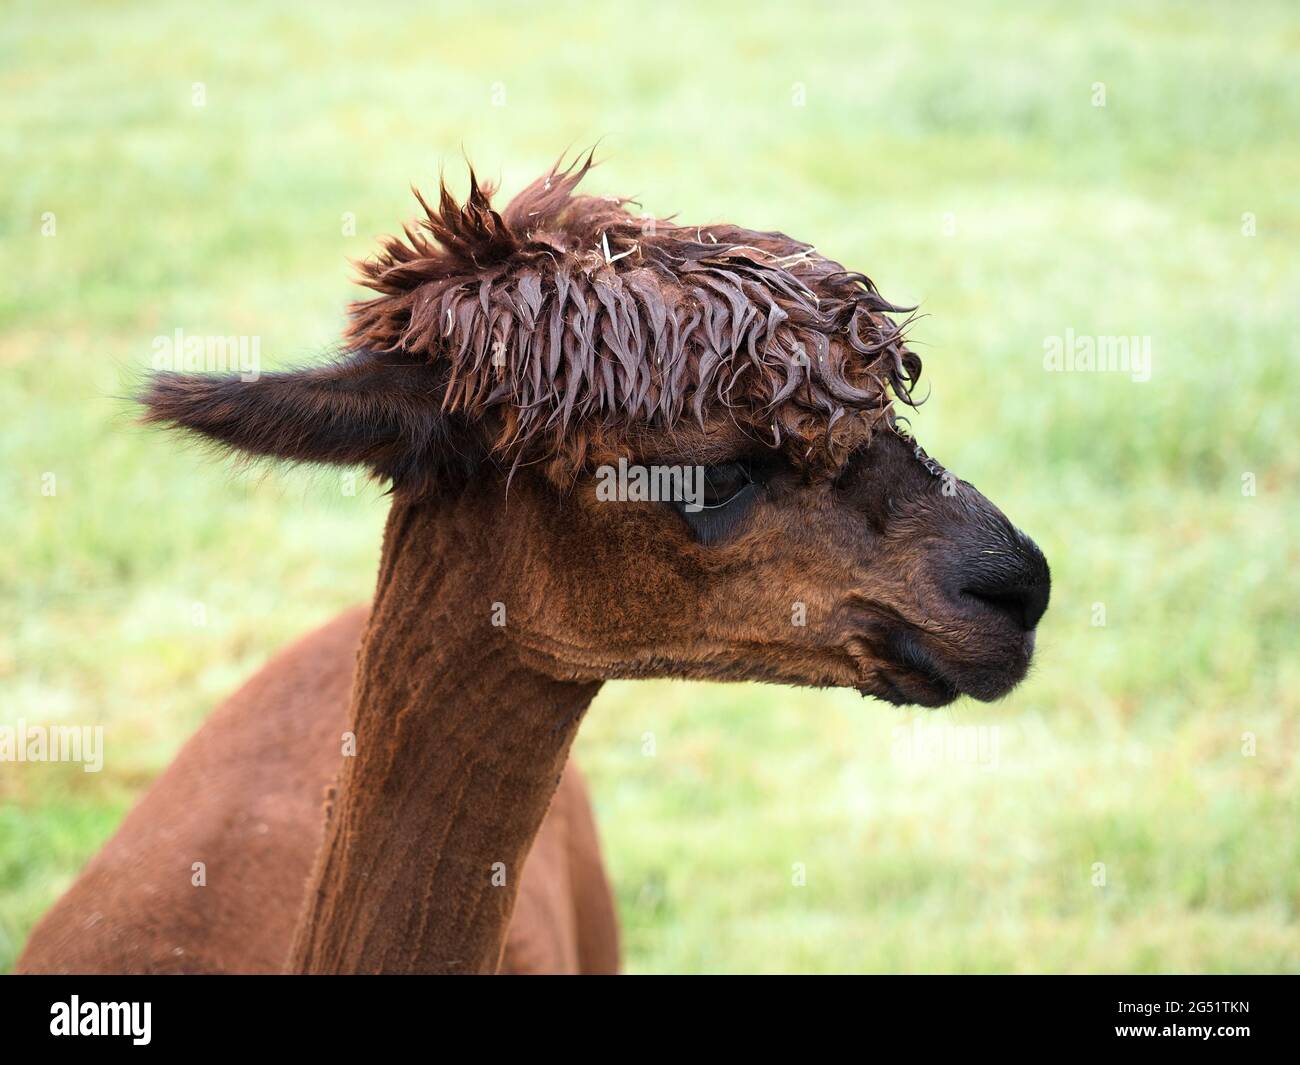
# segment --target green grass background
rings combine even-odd
[[[158,334],[258,334],[269,366],[308,359],[336,341],[352,287],[347,264],[414,211],[407,185],[434,186],[440,165],[463,190],[462,150],[513,193],[567,147],[605,137],[592,191],[638,195],[647,211],[789,231],[872,276],[889,297],[923,306],[914,334],[934,395],[913,422],[928,450],[995,499],[1047,551],[1056,581],[1033,676],[1004,702],[914,715],[848,693],[674,683],[611,684],[602,692],[579,741],[618,894],[630,971],[1297,971],[1300,967],[1296,489],[1300,278],[1300,18],[1293,4],[838,5],[386,4],[277,6],[5,3],[0,33],[0,720],[106,726],[106,768],[0,764],[0,970],[11,964],[28,930],[210,709],[281,645],[371,592],[385,502],[371,486],[347,497],[332,474],[238,473],[133,425],[119,396]],[[1043,372],[1043,339],[1065,332],[1151,336],[1153,378]],[[898,759],[895,738],[913,723],[998,727],[998,768]]]

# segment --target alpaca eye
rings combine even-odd
[[[703,506],[708,507],[724,506],[745,489],[754,483],[748,467],[742,463],[728,463],[722,465],[705,467],[703,471]]]
[[[696,542],[706,546],[718,543],[736,529],[760,493],[761,485],[748,463],[738,462],[705,467],[692,500],[674,501],[673,506],[685,520]]]

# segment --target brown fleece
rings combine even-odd
[[[313,859],[323,837],[322,798],[332,789],[339,767],[358,650],[368,611],[356,607],[281,652],[208,718],[63,896],[36,926],[18,963],[19,973],[133,974],[144,973],[276,973],[285,969],[295,924],[303,907]],[[570,762],[525,865],[501,969],[503,973],[608,973],[618,969],[618,931],[585,786],[575,766]],[[205,863],[207,886],[194,887],[192,864]]]
[[[375,602],[362,648],[353,699],[358,751],[341,772],[339,801],[329,822],[289,964],[293,971],[321,973],[390,972],[491,973],[497,970],[525,858],[557,785],[580,720],[600,684],[553,679],[534,668],[515,647],[508,626],[496,626],[482,592],[499,568],[490,548],[475,543],[494,536],[499,517],[495,492],[480,485],[441,505],[398,499],[389,517]]]

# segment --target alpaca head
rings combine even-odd
[[[506,603],[510,634],[558,676],[577,679],[667,676],[849,686],[894,702],[941,706],[963,692],[985,700],[1003,695],[1025,675],[1050,588],[1043,554],[972,486],[949,475],[910,440],[895,416],[894,403],[911,403],[921,361],[904,345],[899,313],[869,281],[786,236],[722,225],[691,227],[631,215],[623,200],[577,195],[587,162],[549,173],[498,214],[476,181],[463,207],[444,190],[439,204],[361,267],[362,282],[377,294],[352,306],[345,356],[330,366],[251,379],[155,374],[143,398],[149,420],[187,428],[249,455],[367,466],[404,500],[451,510],[471,496],[495,509],[481,545],[499,587],[483,588],[485,599]]]

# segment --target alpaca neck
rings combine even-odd
[[[357,754],[345,763],[289,961],[291,971],[317,973],[390,972],[492,973],[497,970],[525,858],[549,805],[580,721],[600,683],[556,680],[526,663],[492,609],[508,573],[494,529],[503,519],[486,491],[469,490],[461,500],[429,504],[397,500],[389,516],[374,607],[359,658],[351,708]]]

